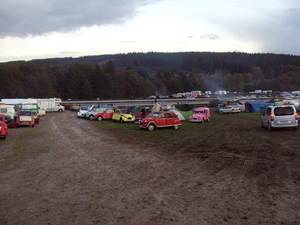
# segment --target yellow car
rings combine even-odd
[[[40,108],[38,114],[40,116],[42,116],[46,114],[45,110]]]
[[[121,122],[135,122],[135,116],[132,115],[121,111],[120,109],[115,109],[114,113],[112,117],[112,121],[113,120]]]
[[[35,124],[39,124],[40,115],[35,111],[32,111],[33,119],[34,117]]]

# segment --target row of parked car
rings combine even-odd
[[[178,129],[180,125],[182,125],[181,121],[183,117],[178,111],[174,110],[164,111],[160,110],[151,112],[146,110],[142,116],[142,112],[137,112],[123,111],[120,109],[115,108],[111,106],[90,107],[86,107],[81,107],[77,114],[78,118],[86,118],[92,120],[96,120],[100,121],[104,119],[109,119],[121,122],[136,122],[141,129],[153,130],[160,127],[174,127],[174,129]],[[297,131],[298,127],[298,113],[295,105],[272,105],[267,107],[262,114],[261,119],[261,123],[263,127],[267,127],[270,131],[276,128],[291,128]],[[210,109],[206,107],[201,107],[193,110],[193,114],[188,118],[189,122],[197,122],[201,123],[210,121]],[[237,105],[229,105],[217,108],[217,111],[221,113],[237,113],[241,112],[241,108]]]
[[[36,111],[24,110],[19,110],[17,113],[17,117],[13,119],[7,118],[8,117],[4,114],[0,114],[0,137],[4,139],[5,139],[8,134],[8,128],[13,128],[23,126],[29,126],[34,127],[34,125],[39,123],[40,117],[40,116]]]
[[[96,120],[100,121],[104,119],[110,119],[115,121],[124,122],[136,122],[141,129],[155,130],[155,128],[166,127],[172,127],[177,130],[181,124],[182,126],[181,120],[185,118],[176,110],[163,111],[161,110],[147,110],[143,109],[137,112],[132,112],[128,110],[123,111],[123,110],[109,106],[85,106],[80,108],[80,109],[77,113],[77,118],[84,118],[92,120]],[[193,115],[189,117],[189,122],[198,122],[202,123],[210,120],[210,109],[205,107],[194,109]]]

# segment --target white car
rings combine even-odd
[[[91,106],[84,106],[80,107],[79,111],[77,113],[77,117],[80,118],[84,118],[85,113],[86,113],[91,110],[95,108],[97,106],[93,105]]]
[[[269,130],[273,130],[275,128],[291,128],[295,130],[299,129],[298,128],[298,114],[296,110],[295,106],[289,105],[278,105],[276,106],[268,106],[265,110],[262,115],[261,122],[263,127],[267,127],[268,129]]]
[[[219,109],[219,112],[222,113],[240,113],[241,111],[241,109],[237,106],[232,105],[228,105],[223,108]]]

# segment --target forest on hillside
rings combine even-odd
[[[195,90],[207,91],[226,90],[232,92],[239,92],[243,93],[256,90],[291,91],[300,90],[300,56],[276,54],[219,53],[211,53],[207,52],[201,53],[194,52],[184,53],[151,53],[134,53],[110,55],[88,56],[77,58],[58,58],[27,61],[19,61],[0,63],[0,98],[41,98],[58,97],[64,99],[123,99],[145,97],[156,94],[165,95]]]

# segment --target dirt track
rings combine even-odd
[[[77,118],[74,112],[47,114],[35,128],[25,128],[11,129],[6,145],[1,145],[1,164],[4,158],[10,157],[12,162],[4,164],[0,171],[0,224],[81,224],[223,224],[300,224],[300,186],[299,159],[281,163],[266,164],[262,161],[250,158],[240,163],[238,155],[223,153],[204,159],[189,156],[179,151],[175,155],[156,147],[146,147],[133,142],[129,138],[116,137],[110,132],[95,126],[98,121],[91,121]],[[255,171],[267,165],[274,165],[263,169],[267,172],[255,175]]]

